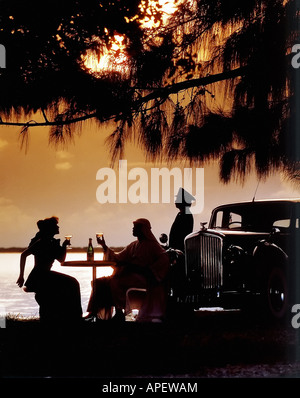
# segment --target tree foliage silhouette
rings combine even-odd
[[[253,167],[260,177],[280,168],[296,174],[299,160],[297,134],[299,123],[296,115],[295,82],[297,70],[291,67],[291,48],[299,39],[299,5],[297,0],[201,0],[179,1],[175,12],[163,23],[163,11],[159,6],[154,9],[153,19],[157,24],[155,28],[145,28],[140,22],[153,4],[150,0],[140,7],[140,0],[67,1],[3,0],[0,4],[0,42],[7,48],[7,68],[0,71],[0,103],[1,125],[22,125],[22,136],[27,137],[29,126],[50,126],[50,139],[59,142],[71,138],[86,119],[96,119],[100,124],[111,121],[117,125],[109,140],[113,161],[122,156],[126,142],[133,137],[144,149],[148,157],[171,160],[184,158],[199,166],[213,159],[220,160],[220,178],[226,182],[235,177],[243,179]],[[126,48],[126,59],[121,67],[94,72],[85,68],[84,55],[95,53],[100,57],[105,48],[109,50],[115,34],[123,35]],[[40,120],[30,120],[35,113],[41,114]]]

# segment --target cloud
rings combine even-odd
[[[8,206],[13,202],[11,200],[4,197],[0,197],[0,210],[2,206],[3,207]]]
[[[56,154],[57,157],[62,160],[69,159],[74,157],[74,155],[68,152],[64,151],[57,151]]]
[[[68,161],[64,162],[56,163],[55,168],[58,170],[68,170],[72,168],[72,164],[69,162]]]
[[[1,150],[7,146],[8,146],[8,141],[1,139],[0,140],[0,150]]]
[[[0,214],[1,224],[6,227],[1,231],[0,247],[8,247],[17,244],[11,242],[18,242],[17,245],[22,246],[27,243],[29,238],[27,233],[30,233],[30,228],[33,222],[31,218],[20,209],[13,201],[9,199],[4,197],[0,197]]]
[[[74,156],[74,155],[66,151],[61,150],[56,153],[56,158],[60,160],[55,164],[55,168],[58,170],[66,171],[71,169],[72,168],[72,164],[69,160],[73,158]]]

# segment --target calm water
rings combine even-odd
[[[0,253],[0,314],[18,314],[25,317],[32,316],[38,316],[39,307],[34,298],[34,293],[26,293],[16,285],[16,280],[18,279],[19,269],[20,253]],[[90,296],[91,290],[92,268],[62,267],[59,262],[55,262],[52,268],[52,270],[70,275],[76,278],[80,284],[82,307],[84,313],[86,310],[88,301]],[[75,260],[86,259],[86,253],[76,253],[71,251],[68,251],[66,260]],[[33,266],[33,256],[28,256],[25,269],[25,280]],[[108,267],[97,269],[97,276],[109,275],[112,270]],[[95,253],[95,259],[100,259],[101,253]]]

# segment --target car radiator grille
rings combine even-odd
[[[212,289],[219,288],[223,283],[222,252],[222,238],[210,234],[200,233],[199,235],[189,238],[185,241],[186,249],[185,247],[186,259],[186,271],[188,279],[192,282],[196,282],[199,289],[200,285],[204,289]]]

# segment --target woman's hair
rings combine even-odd
[[[53,216],[54,217],[47,218],[43,220],[39,220],[37,223],[38,228],[41,234],[50,234],[55,230],[59,220],[58,218]]]
[[[34,238],[32,238],[30,242],[29,247],[33,245],[36,242],[41,239],[41,237],[53,234],[56,230],[56,227],[58,223],[59,219],[56,217],[50,217],[52,218],[47,218],[43,220],[38,220],[37,225],[39,230],[36,234]]]

